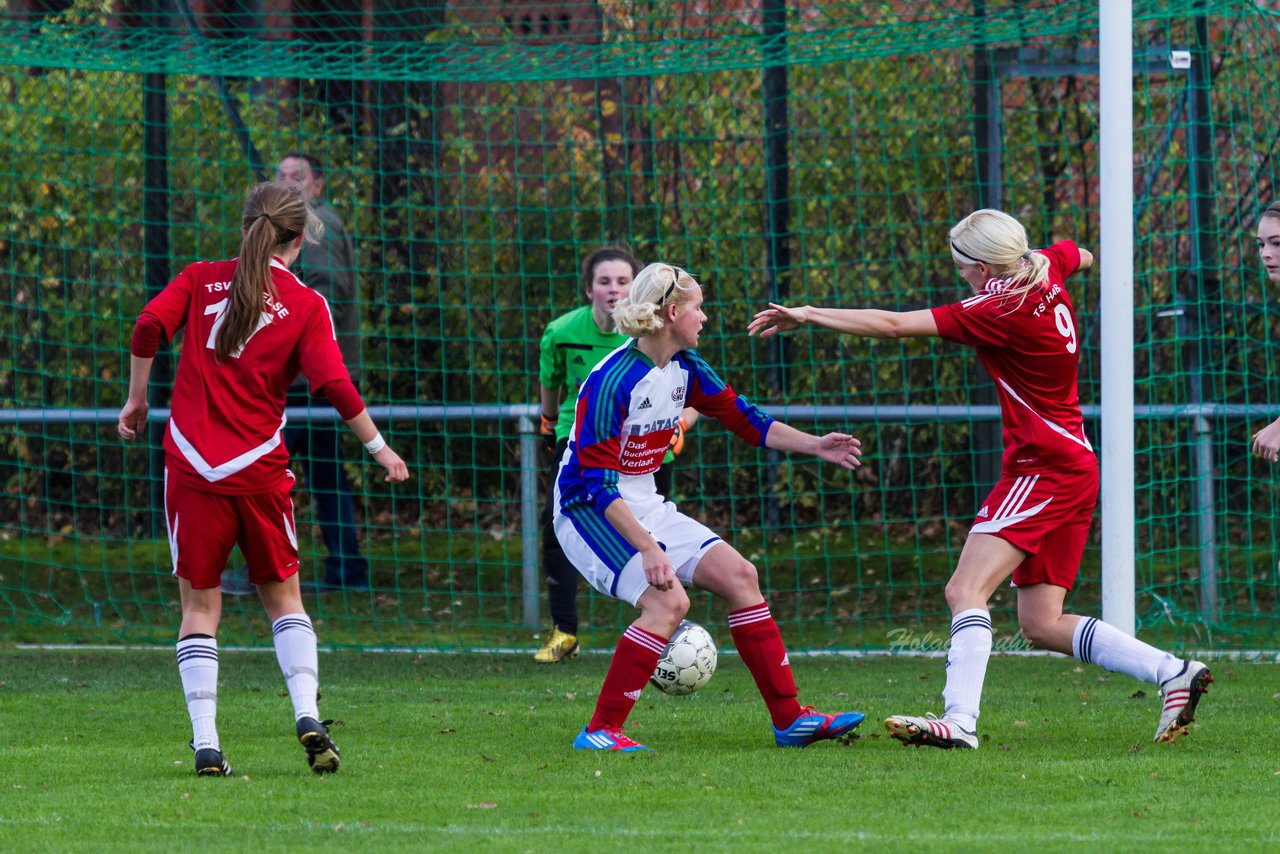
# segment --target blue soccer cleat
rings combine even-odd
[[[818,741],[838,738],[850,732],[864,720],[864,714],[856,712],[849,712],[837,714],[825,714],[816,712],[812,706],[802,707],[801,713],[791,725],[784,729],[773,728],[776,746],[803,748]]]
[[[603,728],[594,732],[588,732],[585,727],[574,740],[573,747],[578,750],[592,750],[626,752],[650,751],[651,749],[631,739],[625,735],[620,730]]]

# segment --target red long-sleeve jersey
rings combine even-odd
[[[265,294],[261,321],[240,352],[219,363],[214,345],[226,313],[236,259],[226,261],[198,262],[187,267],[142,310],[135,328],[132,351],[138,357],[153,357],[161,334],[170,339],[185,326],[186,331],[173,391],[171,414],[164,441],[170,473],[190,487],[227,494],[249,494],[273,491],[291,476],[283,436],[286,390],[300,372],[306,376],[314,393],[324,391],[344,419],[352,417],[365,408],[345,369],[326,300],[301,282],[276,258],[270,263],[275,294]]]

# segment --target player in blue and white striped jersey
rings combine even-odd
[[[735,646],[750,670],[771,714],[776,745],[800,747],[847,733],[863,720],[861,713],[823,714],[800,705],[782,638],[761,593],[755,567],[713,531],[685,515],[655,489],[654,479],[683,409],[690,406],[719,420],[747,442],[776,450],[804,452],[851,470],[859,465],[860,441],[847,434],[810,435],[773,419],[727,386],[694,349],[705,321],[702,288],[687,272],[665,264],[650,264],[635,277],[629,297],[616,305],[613,318],[621,331],[633,338],[599,363],[578,391],[574,427],[557,476],[555,533],[569,559],[598,592],[632,603],[642,613],[620,639],[591,721],[575,739],[574,748],[630,751],[647,749],[621,733],[622,726],[652,673],[669,637],[689,610],[689,598],[682,585],[696,586],[724,598]]]

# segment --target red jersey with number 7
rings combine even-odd
[[[282,437],[286,391],[301,371],[315,391],[334,381],[348,380],[326,299],[300,282],[277,258],[270,262],[275,294],[266,293],[260,322],[239,353],[219,363],[215,350],[216,335],[224,320],[237,259],[226,261],[198,262],[185,268],[141,313],[160,322],[168,340],[185,327],[186,331],[173,390],[171,413],[164,441],[169,471],[186,486],[226,494],[271,493],[290,479],[289,456]]]
[[[991,279],[982,293],[951,305],[931,309],[941,338],[974,347],[980,361],[997,385],[1003,428],[1003,472],[1015,474],[1042,470],[1075,472],[1097,467],[1097,459],[1084,431],[1077,389],[1080,340],[1075,315],[1064,283],[1080,266],[1079,248],[1069,240],[1035,251],[1049,259],[1047,279],[1023,297],[1004,294],[1007,282]]]

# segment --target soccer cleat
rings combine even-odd
[[[222,752],[218,749],[209,747],[196,749],[191,745],[195,752],[195,772],[197,776],[232,776],[233,772]]]
[[[1159,689],[1163,705],[1162,713],[1155,737],[1155,742],[1172,742],[1181,736],[1189,734],[1189,726],[1194,720],[1194,713],[1201,696],[1207,692],[1209,683],[1214,681],[1210,671],[1202,662],[1191,660],[1185,662],[1179,674],[1163,683]]]
[[[576,659],[579,655],[580,646],[576,636],[562,631],[556,626],[544,644],[534,655],[534,660],[539,663],[555,663],[567,658]]]
[[[776,746],[803,748],[818,741],[838,738],[850,732],[864,720],[864,715],[857,712],[850,712],[835,714],[817,713],[811,705],[801,708],[801,714],[784,730],[773,727]]]
[[[340,763],[340,755],[337,745],[331,740],[327,728],[333,721],[319,721],[310,717],[303,717],[296,722],[296,729],[298,740],[306,750],[308,763],[315,774],[337,773]]]
[[[966,731],[954,723],[927,713],[925,718],[910,716],[892,716],[885,719],[884,724],[890,736],[906,745],[939,747],[945,749],[977,749],[979,745],[976,733]]]
[[[625,752],[651,751],[651,748],[638,743],[626,736],[618,729],[611,729],[603,728],[594,732],[589,732],[584,728],[573,741],[573,748],[577,750],[591,750]]]

